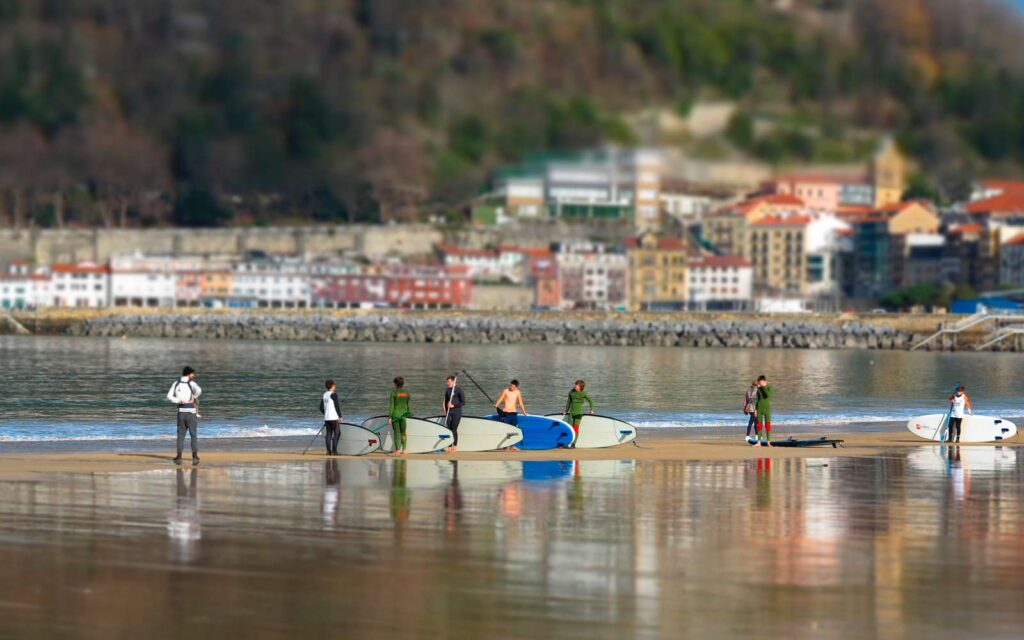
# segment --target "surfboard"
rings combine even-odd
[[[624,421],[614,418],[605,416],[588,414],[583,417],[580,424],[579,435],[574,443],[576,448],[601,448],[615,446],[633,441],[637,436],[636,427]],[[549,418],[561,419],[562,414],[548,414]]]
[[[962,419],[960,443],[997,442],[1013,438],[1017,435],[1017,428],[1014,423],[998,418],[975,415],[967,415]],[[913,434],[929,440],[942,442],[946,440],[948,433],[948,424],[945,424],[946,414],[930,414],[915,417],[908,421],[907,428]]]
[[[463,416],[458,427],[459,452],[469,452],[492,451],[518,445],[523,439],[523,433],[521,429],[515,426],[479,417]],[[426,419],[441,425],[445,424],[443,416],[437,416]]]
[[[344,455],[364,455],[378,450],[380,445],[380,437],[375,433],[358,425],[347,423],[340,423],[340,436],[338,444],[338,453]]]
[[[452,442],[452,432],[444,427],[424,419],[410,417],[406,419],[407,453],[432,453],[447,448]],[[362,427],[376,433],[380,438],[380,450],[387,453],[395,452],[395,444],[394,433],[387,416],[376,416],[363,421]]]
[[[771,446],[776,447],[803,448],[808,447],[830,446],[833,448],[843,445],[844,440],[840,439],[831,439],[824,437],[813,439],[798,440],[792,437],[785,440],[772,441]],[[755,445],[759,441],[755,438],[748,436],[745,441],[751,445]]]
[[[518,415],[518,427],[522,430],[523,438],[518,447],[525,450],[536,450],[551,449],[561,447],[567,447],[572,444],[575,435],[571,426],[559,419],[538,415]],[[487,417],[488,420],[498,421],[498,416],[495,414]]]

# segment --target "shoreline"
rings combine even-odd
[[[561,449],[534,451],[509,451],[415,454],[401,458],[390,454],[376,453],[360,456],[327,456],[315,448],[305,455],[298,451],[268,450],[241,450],[219,447],[206,451],[201,449],[199,469],[205,469],[247,464],[313,463],[329,460],[394,459],[433,461],[627,460],[644,461],[737,461],[773,458],[867,457],[922,447],[942,447],[948,445],[915,437],[909,433],[876,432],[872,433],[832,433],[828,437],[845,441],[842,447],[774,448],[749,446],[738,436],[696,439],[646,434],[637,446],[630,444],[600,449]],[[139,472],[193,467],[187,451],[181,466],[173,464],[173,448],[153,448],[148,451],[116,452],[0,452],[0,481],[33,480],[53,473],[110,473]],[[1024,443],[1015,439],[997,443],[965,443],[958,446],[966,448],[1021,447]]]

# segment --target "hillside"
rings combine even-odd
[[[976,171],[1016,174],[1024,161],[1024,92],[1019,17],[996,0],[774,0],[248,0],[0,0],[0,186],[4,218],[19,224],[206,225],[292,220],[397,219],[450,212],[480,190],[493,168],[538,152],[590,147],[604,140],[635,142],[628,115],[651,106],[684,111],[697,99],[734,99],[741,108],[729,130],[730,144],[771,162],[837,159],[854,130],[892,130],[923,169],[916,188],[953,198]],[[755,133],[752,120],[767,116],[781,123],[766,134]]]

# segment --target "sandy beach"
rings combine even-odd
[[[943,445],[902,433],[829,434],[828,438],[843,440],[843,446],[834,448],[830,446],[797,448],[785,447],[751,447],[735,436],[696,440],[687,438],[645,435],[638,443],[603,449],[560,449],[537,451],[497,451],[493,452],[420,454],[406,456],[410,460],[517,461],[526,460],[593,460],[704,461],[837,457],[859,457],[883,454],[887,451]],[[0,479],[30,478],[34,475],[52,473],[102,473],[142,471],[167,468],[172,464],[173,452],[155,448],[151,451],[123,453],[98,452],[62,453],[0,453]],[[201,454],[201,467],[311,461],[329,459],[316,447],[307,453],[282,451],[209,451]],[[1018,437],[996,445],[992,443],[966,444],[962,447],[1021,447]],[[395,458],[395,456],[380,453],[363,456],[337,456],[336,460],[353,459]],[[186,451],[184,467],[192,467]]]

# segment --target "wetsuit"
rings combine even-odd
[[[465,403],[465,399],[464,394],[461,388],[457,386],[445,389],[444,398],[444,406],[447,411],[446,427],[452,431],[453,435],[453,446],[458,446],[458,427],[460,423],[462,415],[462,408]],[[449,402],[454,407],[448,408]]]
[[[391,392],[389,406],[388,414],[391,421],[394,433],[396,450],[402,450],[406,448],[406,418],[412,416],[411,407],[411,400],[409,392],[402,388],[397,388]]]
[[[594,409],[594,404],[590,395],[584,390],[581,391],[574,388],[568,394],[567,402],[563,413],[571,416],[571,423],[575,433],[578,437],[580,424],[584,415],[583,405],[585,401],[588,405],[591,413]]]
[[[328,391],[323,394],[320,405],[321,411],[324,417],[324,431],[325,443],[328,455],[337,455],[337,447],[340,437],[340,428],[339,423],[341,415],[341,411],[340,402],[336,392]]]
[[[766,385],[757,389],[757,397],[756,408],[759,438],[763,429],[765,435],[765,440],[770,440],[772,413],[771,403],[773,396],[773,391],[771,385]]]

